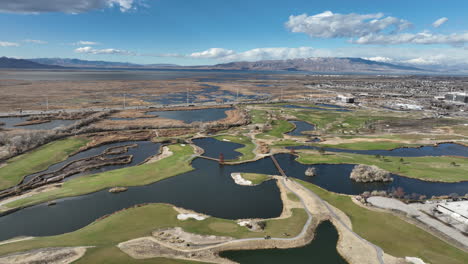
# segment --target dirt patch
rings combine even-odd
[[[135,259],[146,259],[160,257],[179,259],[195,260],[212,263],[232,263],[219,258],[215,252],[209,250],[205,251],[190,252],[178,250],[177,248],[173,248],[160,244],[158,240],[153,237],[144,237],[124,242],[119,244],[118,247],[124,252],[130,256]]]
[[[162,150],[161,154],[155,156],[151,158],[146,161],[147,164],[153,163],[163,159],[169,157],[173,155],[173,153],[174,152],[170,151],[169,147],[165,146],[162,149]]]
[[[71,263],[81,258],[85,254],[87,247],[77,247],[71,248],[51,248],[41,249],[9,255],[0,258],[0,264],[9,264],[13,263],[20,264],[35,264],[39,263],[56,264],[66,264]]]
[[[201,235],[185,232],[180,226],[175,228],[163,229],[157,230],[152,233],[152,236],[162,244],[164,244],[184,250],[187,249],[199,248],[213,245],[214,244],[221,243],[233,240],[233,237],[225,237],[210,235]]]

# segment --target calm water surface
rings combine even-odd
[[[453,156],[468,157],[468,147],[463,145],[450,143],[444,143],[434,146],[425,146],[414,148],[399,148],[391,150],[356,150],[333,148],[329,148],[325,147],[324,150],[332,152],[338,152],[359,154],[370,155],[393,156],[400,157],[413,157],[436,156]],[[289,149],[313,149],[318,150],[320,147],[315,146],[296,146],[294,147],[286,147]]]
[[[261,263],[276,264],[292,263],[297,264],[343,264],[347,263],[339,254],[337,251],[336,246],[338,239],[338,232],[331,223],[329,221],[321,223],[317,228],[315,236],[313,241],[307,245],[299,248],[281,249],[250,250],[232,251],[227,251],[220,253],[221,256],[242,264],[257,264]]]

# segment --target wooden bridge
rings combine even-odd
[[[270,156],[273,162],[281,175],[281,176],[286,177],[287,177],[287,176],[284,171],[281,167],[278,162],[274,156],[275,155],[272,155]]]

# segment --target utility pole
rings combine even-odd
[[[239,88],[237,88],[236,102],[237,101],[239,100]]]
[[[187,96],[186,100],[187,102],[186,101],[188,107],[189,105],[189,88],[187,88]]]

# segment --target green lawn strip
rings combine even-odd
[[[281,140],[273,142],[274,143],[270,146],[273,147],[279,147],[296,146],[300,146],[304,144],[296,141],[297,140],[287,139],[281,139]]]
[[[241,173],[242,178],[243,178],[252,182],[252,184],[257,185],[269,180],[272,179],[269,175],[253,173]]]
[[[273,120],[272,123],[272,128],[268,131],[261,134],[256,135],[256,138],[265,139],[267,139],[273,137],[279,138],[283,138],[283,134],[288,132],[294,129],[294,125],[289,122],[285,120]]]
[[[260,110],[254,109],[249,111],[252,119],[252,123],[255,124],[263,124],[267,122],[267,118],[268,116],[267,111],[264,110]]]
[[[110,247],[105,247],[89,248],[86,252],[85,256],[73,263],[78,264],[87,264],[91,263],[114,264],[130,264],[128,263],[137,264],[200,264],[204,262],[189,261],[185,260],[163,258],[139,259],[134,259],[125,253],[115,246],[108,246]]]
[[[65,139],[59,140],[49,143],[27,153],[18,156],[8,160],[5,167],[0,168],[0,189],[5,189],[13,186],[19,183],[23,178],[23,177],[33,173],[47,169],[51,165],[65,160],[68,156],[87,144],[89,140],[85,138],[77,137],[70,137]]]
[[[190,164],[193,152],[193,148],[189,145],[183,146],[178,144],[168,146],[174,155],[153,163],[130,167],[72,179],[64,183],[62,187],[58,189],[17,200],[5,205],[8,208],[13,208],[35,204],[65,197],[81,195],[98,191],[107,188],[119,186],[133,186],[146,185],[152,183],[183,173],[187,172],[193,169]]]
[[[388,254],[398,257],[412,256],[421,258],[427,263],[438,264],[457,264],[468,263],[468,253],[464,252],[453,247],[441,240],[419,228],[402,220],[398,217],[388,213],[372,211],[361,207],[353,203],[350,197],[329,192],[312,184],[299,180],[295,180],[314,192],[327,202],[341,210],[351,219],[353,230],[363,238],[379,246]]]
[[[375,165],[383,169],[393,173],[423,180],[451,182],[465,181],[468,180],[468,158],[444,157],[393,157],[387,156],[380,158],[370,155],[366,155],[347,153],[326,152],[323,156],[317,153],[300,153],[299,162],[306,164],[318,164],[322,163],[331,164],[360,164]],[[456,162],[456,166],[452,165],[452,162]]]
[[[234,220],[228,220],[211,217],[201,221],[191,219],[184,221],[177,220],[178,213],[171,205],[165,204],[149,204],[143,206],[130,208],[116,213],[106,218],[102,219],[74,232],[64,234],[55,236],[35,238],[31,240],[2,245],[0,247],[0,255],[3,255],[15,252],[21,252],[38,248],[84,246],[95,246],[99,248],[111,247],[128,240],[151,235],[152,231],[162,228],[166,228],[179,226],[188,232],[207,235],[211,235],[230,236],[236,238],[251,238],[256,237],[263,238],[266,234],[275,237],[285,237],[284,233],[288,233],[291,237],[299,234],[307,220],[307,214],[304,209],[293,209],[293,214],[290,218],[265,220],[266,224],[265,230],[260,232],[253,232],[244,227],[239,226]]]
[[[335,148],[347,149],[356,150],[389,150],[404,147],[417,147],[422,145],[420,144],[411,144],[386,141],[382,140],[384,141],[358,141],[350,143],[332,144],[314,144],[317,146]]]
[[[245,136],[239,135],[218,135],[220,136],[215,136],[214,138],[220,141],[227,140],[234,143],[243,144],[244,146],[234,150],[241,153],[243,155],[238,158],[234,160],[236,161],[242,161],[251,160],[255,158],[254,149],[255,149],[255,145],[251,140],[250,138]]]
[[[300,200],[296,194],[289,192],[287,194],[288,199],[295,202],[299,202]]]

